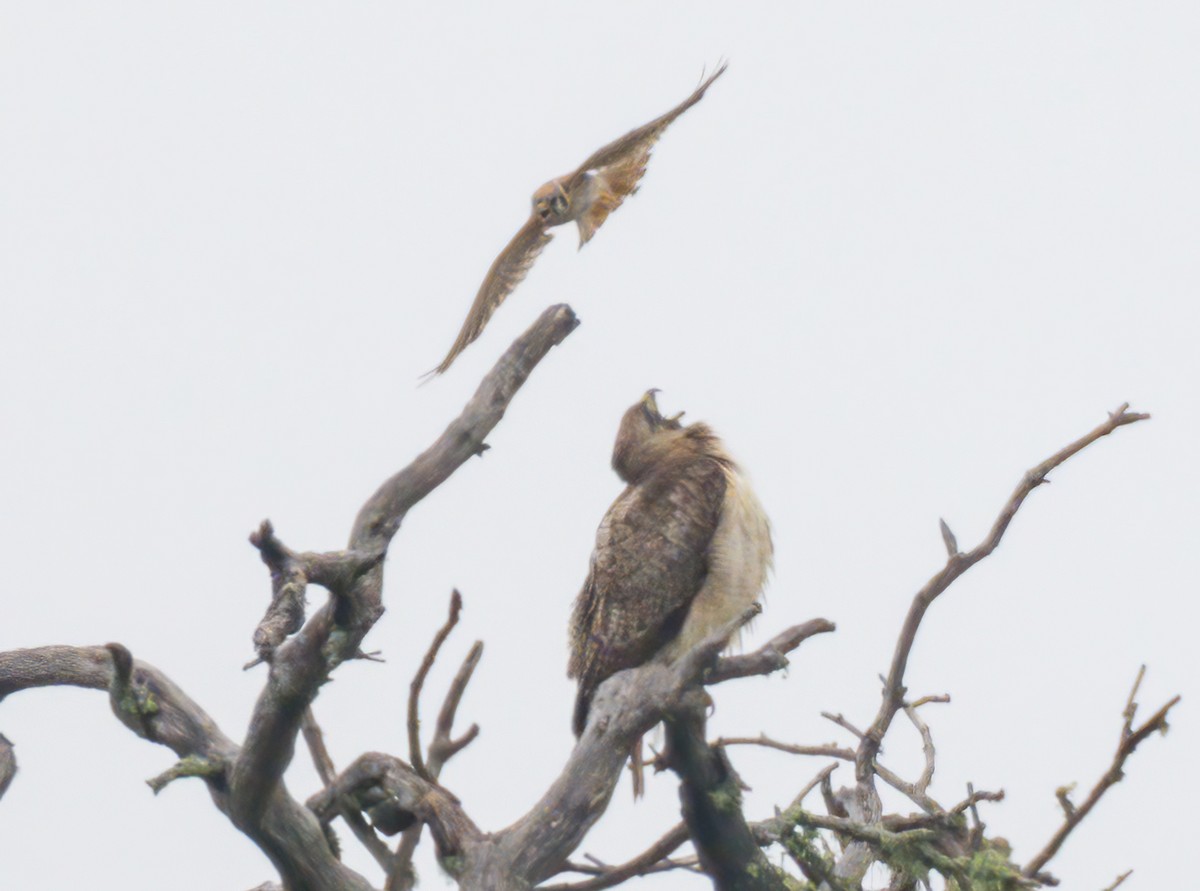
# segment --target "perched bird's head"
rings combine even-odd
[[[707,440],[712,436],[704,424],[694,424],[685,428],[680,422],[683,411],[667,419],[662,416],[657,406],[655,396],[657,389],[651,389],[636,403],[625,412],[620,425],[613,451],[612,464],[615,471],[627,483],[635,483],[658,464],[683,451],[689,453],[694,450],[686,447],[700,441],[692,432]]]
[[[548,225],[558,225],[569,221],[570,201],[566,191],[559,180],[555,179],[548,182],[537,189],[532,196],[533,213]]]

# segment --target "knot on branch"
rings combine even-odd
[[[140,736],[151,741],[157,741],[150,721],[159,711],[159,705],[144,676],[134,670],[134,660],[128,649],[119,643],[109,643],[104,646],[112,658],[113,672],[109,687],[110,703],[115,714],[124,724]]]
[[[258,529],[249,536],[250,543],[259,551],[262,560],[269,567],[272,584],[272,600],[252,639],[259,658],[245,667],[249,668],[259,662],[270,661],[273,652],[284,640],[302,627],[305,616],[307,577],[302,564],[277,536],[269,520],[263,520]]]
[[[350,549],[331,552],[293,552],[279,539],[269,520],[264,520],[248,538],[270,570],[272,585],[272,601],[252,636],[258,658],[247,667],[270,661],[275,650],[289,637],[301,629],[305,620],[306,590],[309,582],[325,588],[335,597],[334,623],[341,626],[350,626],[355,620],[348,598],[356,582],[366,574],[380,565],[387,552],[381,549],[369,552]],[[361,620],[369,627],[383,610],[381,609]]]
[[[459,855],[467,843],[481,838],[482,834],[464,813],[457,798],[440,785],[417,775],[410,765],[395,757],[380,753],[368,753],[361,756],[326,788],[309,799],[307,805],[324,825],[336,815],[339,803],[344,800],[350,801],[370,818],[375,828],[387,835],[394,835],[419,822],[429,826],[441,858]]]

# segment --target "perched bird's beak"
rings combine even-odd
[[[664,418],[661,414],[656,402],[656,394],[661,391],[657,388],[652,388],[645,393],[642,399],[642,406],[649,420],[656,426],[664,426],[670,428],[677,429],[681,427],[680,419],[684,416],[685,412],[681,411],[669,418]]]

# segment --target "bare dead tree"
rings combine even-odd
[[[462,600],[455,591],[446,622],[436,634],[409,689],[407,761],[392,754],[364,753],[339,772],[331,760],[311,706],[319,690],[343,661],[365,657],[363,641],[382,613],[383,559],[408,510],[486,447],[486,438],[534,367],[578,324],[569,306],[551,306],[502,356],[458,417],[424,453],[380,486],[359,512],[344,550],[302,553],[287,548],[267,521],[250,537],[271,574],[272,599],[253,636],[258,659],[269,671],[244,739],[235,743],[163,672],[134,658],[120,643],[94,647],[54,646],[0,653],[0,700],[14,692],[58,684],[106,690],[115,716],[139,737],[171,748],[180,760],[149,782],[155,792],[183,776],[203,780],[216,807],[269,856],[283,883],[259,886],[297,891],[366,891],[372,885],[341,862],[332,824],[339,817],[386,872],[388,890],[413,887],[412,854],[423,832],[431,836],[440,866],[462,889],[580,891],[615,887],[635,877],[667,871],[700,872],[720,890],[859,889],[868,864],[879,861],[889,868],[893,889],[910,889],[936,872],[954,889],[999,889],[1055,884],[1044,867],[1108,789],[1121,779],[1125,759],[1152,733],[1164,730],[1173,699],[1135,728],[1137,684],[1128,700],[1121,737],[1112,765],[1078,808],[1062,793],[1064,825],[1026,866],[1016,866],[1002,840],[987,837],[977,806],[1003,799],[1003,792],[974,791],[947,808],[929,796],[937,752],[922,709],[946,696],[908,697],[903,675],[921,622],[928,608],[960,575],[994,551],[1023,501],[1055,467],[1100,438],[1146,417],[1120,408],[1102,425],[1025,474],[985,540],[964,554],[943,522],[948,562],[915,596],[899,637],[877,715],[864,731],[839,714],[828,716],[854,737],[853,747],[792,745],[761,736],[709,741],[706,726],[707,690],[723,683],[776,672],[806,639],[835,629],[822,618],[787,628],[754,653],[720,657],[731,636],[758,611],[753,608],[672,664],[652,663],[613,675],[595,693],[587,727],[558,776],[522,818],[498,832],[483,831],[440,780],[444,765],[477,737],[477,725],[455,735],[458,706],[482,655],[482,642],[472,645],[443,698],[429,743],[422,742],[420,715],[426,677],[457,622]],[[618,865],[569,859],[607,808],[632,743],[661,721],[667,728],[667,748],[658,761],[679,777],[683,820],[629,861]],[[832,760],[775,815],[752,822],[744,815],[740,780],[726,750],[747,743]],[[922,736],[925,768],[915,780],[905,780],[878,761],[883,741],[901,711]],[[301,804],[282,783],[299,737],[304,738],[324,787]],[[911,814],[884,814],[876,779],[898,791],[920,810]],[[0,735],[0,797],[17,772],[12,744]],[[854,785],[835,792],[830,779],[837,761],[853,765]],[[310,584],[327,590],[326,602],[309,615],[304,604]],[[791,859],[795,871],[774,865],[765,852],[778,844]],[[819,789],[825,813],[807,807],[806,800]],[[581,879],[543,884],[571,872]],[[678,854],[689,841],[696,854]]]

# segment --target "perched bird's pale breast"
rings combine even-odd
[[[773,549],[769,521],[747,478],[733,463],[725,466],[726,486],[717,527],[706,553],[708,567],[704,582],[694,599],[679,633],[660,652],[658,658],[669,661],[678,658],[705,638],[738,617],[758,599],[764,587],[772,562]]]

